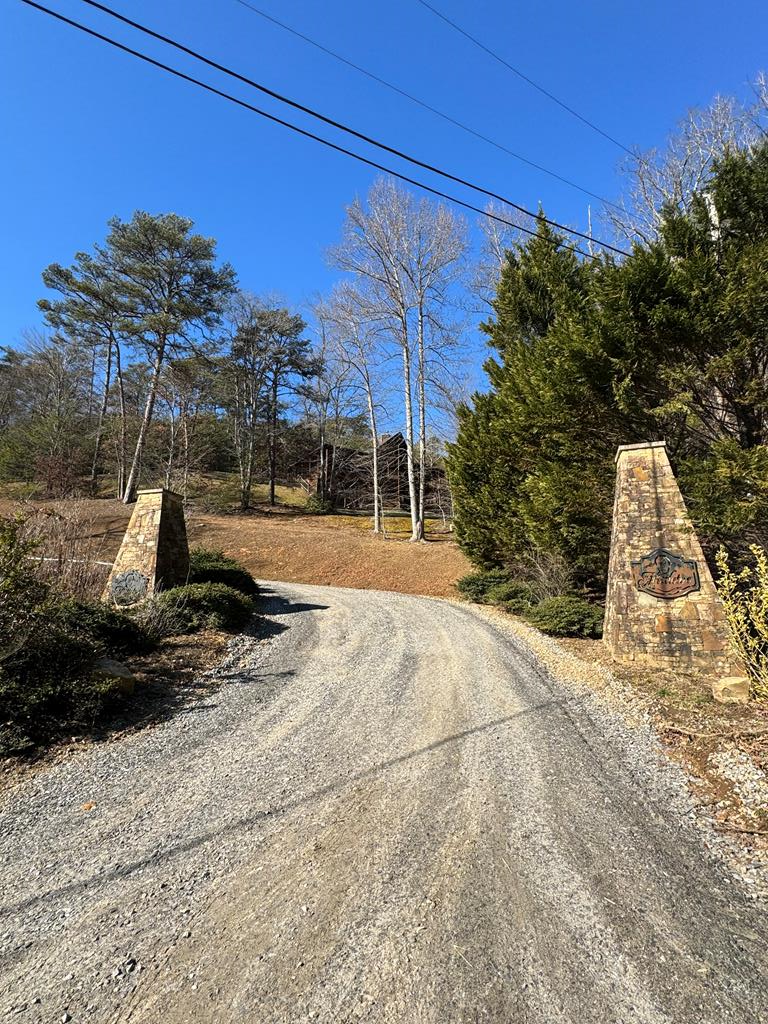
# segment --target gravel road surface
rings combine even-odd
[[[0,804],[0,1021],[185,1022],[499,1022],[519,1024],[757,1024],[768,1021],[768,933],[761,908],[706,848],[678,773],[659,757],[648,734],[629,730],[594,700],[553,681],[523,644],[469,608],[435,599],[372,592],[270,583],[274,636],[236,638],[217,692],[155,728],[93,747],[26,777]]]

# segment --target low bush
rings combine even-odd
[[[458,580],[456,586],[460,593],[470,600],[480,603],[485,603],[487,594],[491,588],[500,584],[508,584],[510,580],[508,571],[504,569],[493,569],[489,570],[478,570],[468,574]]]
[[[0,749],[8,751],[45,741],[63,733],[92,727],[115,696],[111,684],[91,678],[92,665],[102,651],[97,642],[84,632],[71,632],[58,613],[58,608],[38,608],[36,627],[27,638],[23,647],[0,664]]]
[[[155,646],[156,638],[151,636],[137,619],[100,603],[70,600],[62,602],[57,608],[56,615],[62,627],[74,637],[81,636],[94,645],[100,652],[123,656],[148,653]]]
[[[249,596],[223,583],[193,583],[169,589],[158,594],[155,600],[160,609],[169,610],[178,627],[177,632],[191,633],[204,628],[231,630],[241,628],[247,624],[254,614],[255,604]]]
[[[716,557],[719,574],[717,585],[724,609],[730,636],[731,648],[744,665],[749,676],[751,694],[755,699],[768,700],[768,553],[758,545],[751,545],[750,550],[754,565],[745,565],[738,571],[731,567],[726,550],[721,547]]]
[[[494,584],[486,591],[484,600],[486,604],[500,605],[507,611],[514,614],[523,614],[529,611],[536,602],[532,588],[527,583],[508,581]]]
[[[526,619],[533,625],[542,631],[553,636],[599,638],[602,634],[603,611],[580,597],[571,595],[547,598],[525,614]]]
[[[311,514],[323,515],[332,513],[334,509],[333,503],[330,499],[324,498],[316,494],[312,494],[307,499],[305,506],[306,511]]]
[[[230,587],[250,597],[254,597],[258,592],[258,586],[250,573],[242,564],[226,555],[222,551],[203,548],[195,548],[190,551],[190,569],[189,582],[193,584],[216,583]]]

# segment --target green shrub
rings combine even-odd
[[[225,555],[222,551],[202,548],[195,548],[190,551],[190,569],[189,582],[195,584],[214,583],[223,584],[253,598],[258,592],[258,586],[250,573],[240,562]]]
[[[528,584],[516,581],[508,581],[494,584],[485,592],[485,604],[501,605],[506,611],[515,614],[522,614],[528,612],[536,602],[532,589]]]
[[[27,638],[23,647],[0,665],[0,750],[10,751],[37,743],[49,742],[58,735],[91,728],[116,696],[110,682],[92,678],[91,671],[94,662],[101,652],[98,644],[83,632],[71,632],[61,619],[57,608],[38,609],[36,627]]]
[[[0,751],[12,751],[94,723],[114,696],[110,684],[92,678],[91,671],[94,661],[105,650],[107,634],[121,631],[107,611],[60,599],[34,575],[35,569],[29,558],[36,544],[24,535],[24,517],[0,519]],[[122,636],[133,635],[130,627],[120,623]]]
[[[222,583],[193,583],[160,592],[155,601],[161,609],[169,610],[179,626],[179,632],[191,633],[203,628],[220,629],[238,629],[246,625],[254,614],[255,606],[251,598],[237,590]]]
[[[600,637],[602,633],[603,610],[576,596],[560,596],[546,599],[526,613],[527,620],[539,629],[553,636]]]
[[[311,514],[323,515],[332,513],[334,510],[333,502],[329,499],[316,494],[312,494],[307,499],[305,506],[306,511]]]
[[[70,600],[60,603],[56,612],[59,623],[72,636],[82,636],[105,654],[116,655],[147,654],[155,645],[154,640],[136,619],[100,603]]]
[[[466,575],[457,581],[456,587],[462,595],[473,601],[485,604],[487,592],[494,586],[510,582],[508,570],[502,569],[492,569],[490,570],[479,570]]]
[[[26,519],[22,514],[10,517],[0,517],[0,665],[22,647],[37,627],[37,612],[49,599],[49,589],[46,583],[36,577],[31,560],[38,543],[25,534]]]

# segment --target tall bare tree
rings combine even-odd
[[[730,149],[751,149],[765,134],[765,127],[768,122],[768,95],[765,76],[761,74],[755,82],[756,102],[747,107],[733,98],[717,96],[707,108],[689,110],[663,149],[651,149],[627,158],[621,168],[629,181],[627,190],[614,205],[604,207],[603,219],[619,239],[647,244],[657,238],[663,209],[670,205],[681,211],[689,210],[695,193],[703,191],[711,175],[713,162]]]
[[[466,246],[464,224],[445,208],[415,197],[390,179],[384,178],[374,183],[364,205],[358,198],[348,207],[341,243],[331,251],[331,257],[336,266],[361,280],[372,300],[377,318],[386,325],[390,339],[399,347],[402,363],[402,382],[409,495],[413,541],[424,540],[423,467],[426,444],[427,392],[426,354],[428,333],[436,346],[442,336],[450,286],[455,279]],[[414,404],[418,421],[419,463],[422,467],[421,483],[417,475]]]
[[[450,288],[460,278],[466,246],[466,227],[445,205],[434,206],[423,200],[414,208],[411,252],[404,261],[404,269],[414,295],[416,318],[418,436],[418,503],[417,540],[425,539],[425,493],[427,470],[427,404],[428,346],[435,360],[445,365],[452,340],[450,317],[447,311],[451,309]]]
[[[507,254],[522,237],[520,227],[535,230],[535,218],[496,202],[489,202],[485,208],[487,213],[491,215],[477,219],[481,238],[479,257],[476,261],[471,276],[470,287],[472,295],[480,300],[481,310],[484,314],[491,308],[496,294],[500,273],[507,260]]]
[[[362,291],[346,281],[336,287],[328,300],[316,306],[315,313],[322,326],[329,347],[336,359],[364,393],[370,435],[373,502],[373,528],[376,535],[382,532],[382,507],[380,490],[379,457],[380,434],[378,425],[382,335],[382,324],[375,311],[375,305],[370,302]]]

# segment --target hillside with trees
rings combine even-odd
[[[311,311],[317,329],[277,299],[239,289],[233,267],[218,262],[215,241],[194,233],[192,221],[173,214],[136,213],[130,221],[111,220],[106,240],[77,255],[70,267],[52,263],[41,275],[50,294],[38,302],[49,330],[32,330],[22,348],[0,348],[0,482],[26,485],[21,494],[59,497],[74,494],[106,494],[131,504],[139,486],[163,484],[191,498],[199,493],[202,477],[221,476],[220,499],[247,511],[253,504],[254,483],[267,482],[270,505],[275,505],[277,482],[294,482],[307,464],[323,465],[328,449],[359,453],[356,469],[378,532],[381,516],[378,451],[388,437],[403,435],[407,494],[402,505],[411,515],[413,540],[423,539],[429,477],[441,472],[444,398],[459,369],[454,290],[464,270],[467,227],[444,207],[421,201],[384,180],[374,184],[366,203],[356,200],[348,209],[340,243],[330,257],[348,276],[327,298],[318,300]],[[334,507],[334,476],[325,469],[316,476],[323,486],[310,497],[321,511]]]
[[[618,444],[665,438],[694,520],[711,550],[721,543],[743,550],[749,542],[765,542],[768,505],[767,407],[768,393],[768,145],[728,152],[715,161],[706,189],[691,196],[684,210],[665,205],[655,239],[636,245],[626,259],[580,260],[542,220],[536,236],[507,252],[490,318],[482,325],[493,353],[486,364],[491,389],[461,409],[457,440],[449,448],[459,541],[473,560],[484,567],[518,562],[522,572],[542,561],[568,568],[574,585],[599,593],[605,584],[611,511],[614,455]]]

